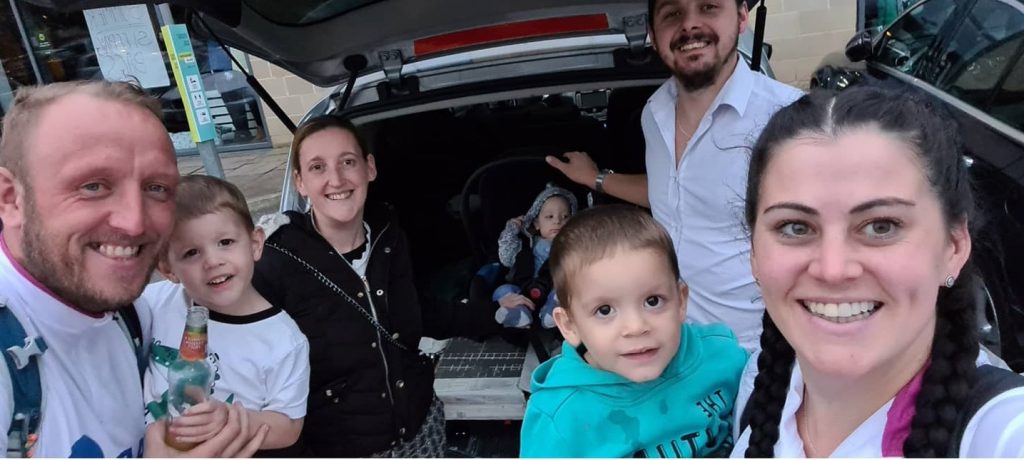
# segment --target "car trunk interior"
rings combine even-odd
[[[575,150],[588,152],[600,167],[626,173],[644,171],[644,143],[640,123],[641,110],[656,86],[641,86],[500,100],[393,117],[361,124],[378,168],[378,178],[371,186],[371,198],[394,204],[411,245],[414,268],[425,301],[454,302],[466,297],[472,275],[481,265],[497,260],[497,237],[508,219],[525,213],[544,185],[550,181],[574,191],[582,209],[587,201],[587,188],[573,184],[543,161],[543,157]]]

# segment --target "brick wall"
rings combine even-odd
[[[766,0],[765,4],[768,10],[765,40],[773,45],[773,55],[770,61],[778,80],[803,88],[807,88],[810,76],[827,54],[843,50],[846,43],[855,33],[856,11],[856,0]],[[293,121],[297,123],[310,107],[323,98],[328,89],[315,86],[264,60],[251,56],[252,72]],[[274,113],[264,106],[269,132],[275,146],[290,144],[291,135]]]
[[[766,0],[765,5],[768,11],[765,40],[773,45],[773,55],[770,62],[778,80],[806,89],[811,75],[827,54],[834,52],[842,52],[848,40],[855,35],[857,0]],[[754,21],[753,11],[750,17]]]
[[[329,88],[321,88],[305,81],[273,64],[254,56],[250,56],[250,60],[253,74],[270,95],[280,106],[293,122],[297,124],[311,107],[325,97]],[[261,101],[262,108],[266,117],[268,130],[275,147],[289,144],[292,138],[291,134],[274,113]]]

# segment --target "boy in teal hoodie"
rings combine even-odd
[[[645,212],[633,206],[613,205],[593,208],[574,216],[554,240],[549,262],[560,306],[554,310],[554,320],[565,338],[561,355],[540,365],[532,375],[532,390],[521,430],[521,457],[695,457],[728,456],[732,446],[732,412],[746,353],[726,326],[684,324],[688,286],[681,280],[670,236]]]

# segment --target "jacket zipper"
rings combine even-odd
[[[384,351],[384,339],[381,335],[380,331],[374,328],[378,341],[378,349],[384,366],[385,374],[385,389],[392,406],[394,408],[394,400],[391,388],[390,372],[387,360]],[[372,293],[366,275],[360,275],[351,264],[339,253],[338,255],[362,281],[364,286],[366,297],[370,305],[371,313],[375,320],[379,320],[372,297]],[[374,240],[367,248],[367,258],[366,267],[368,270],[373,251],[385,231],[390,227],[390,223],[387,223]]]

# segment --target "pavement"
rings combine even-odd
[[[284,178],[288,170],[288,146],[269,149],[259,149],[245,152],[223,153],[220,157],[226,180],[237,186],[246,197],[249,208],[254,220],[258,220],[261,215],[277,212]],[[200,155],[178,157],[178,167],[181,175],[206,174]]]

